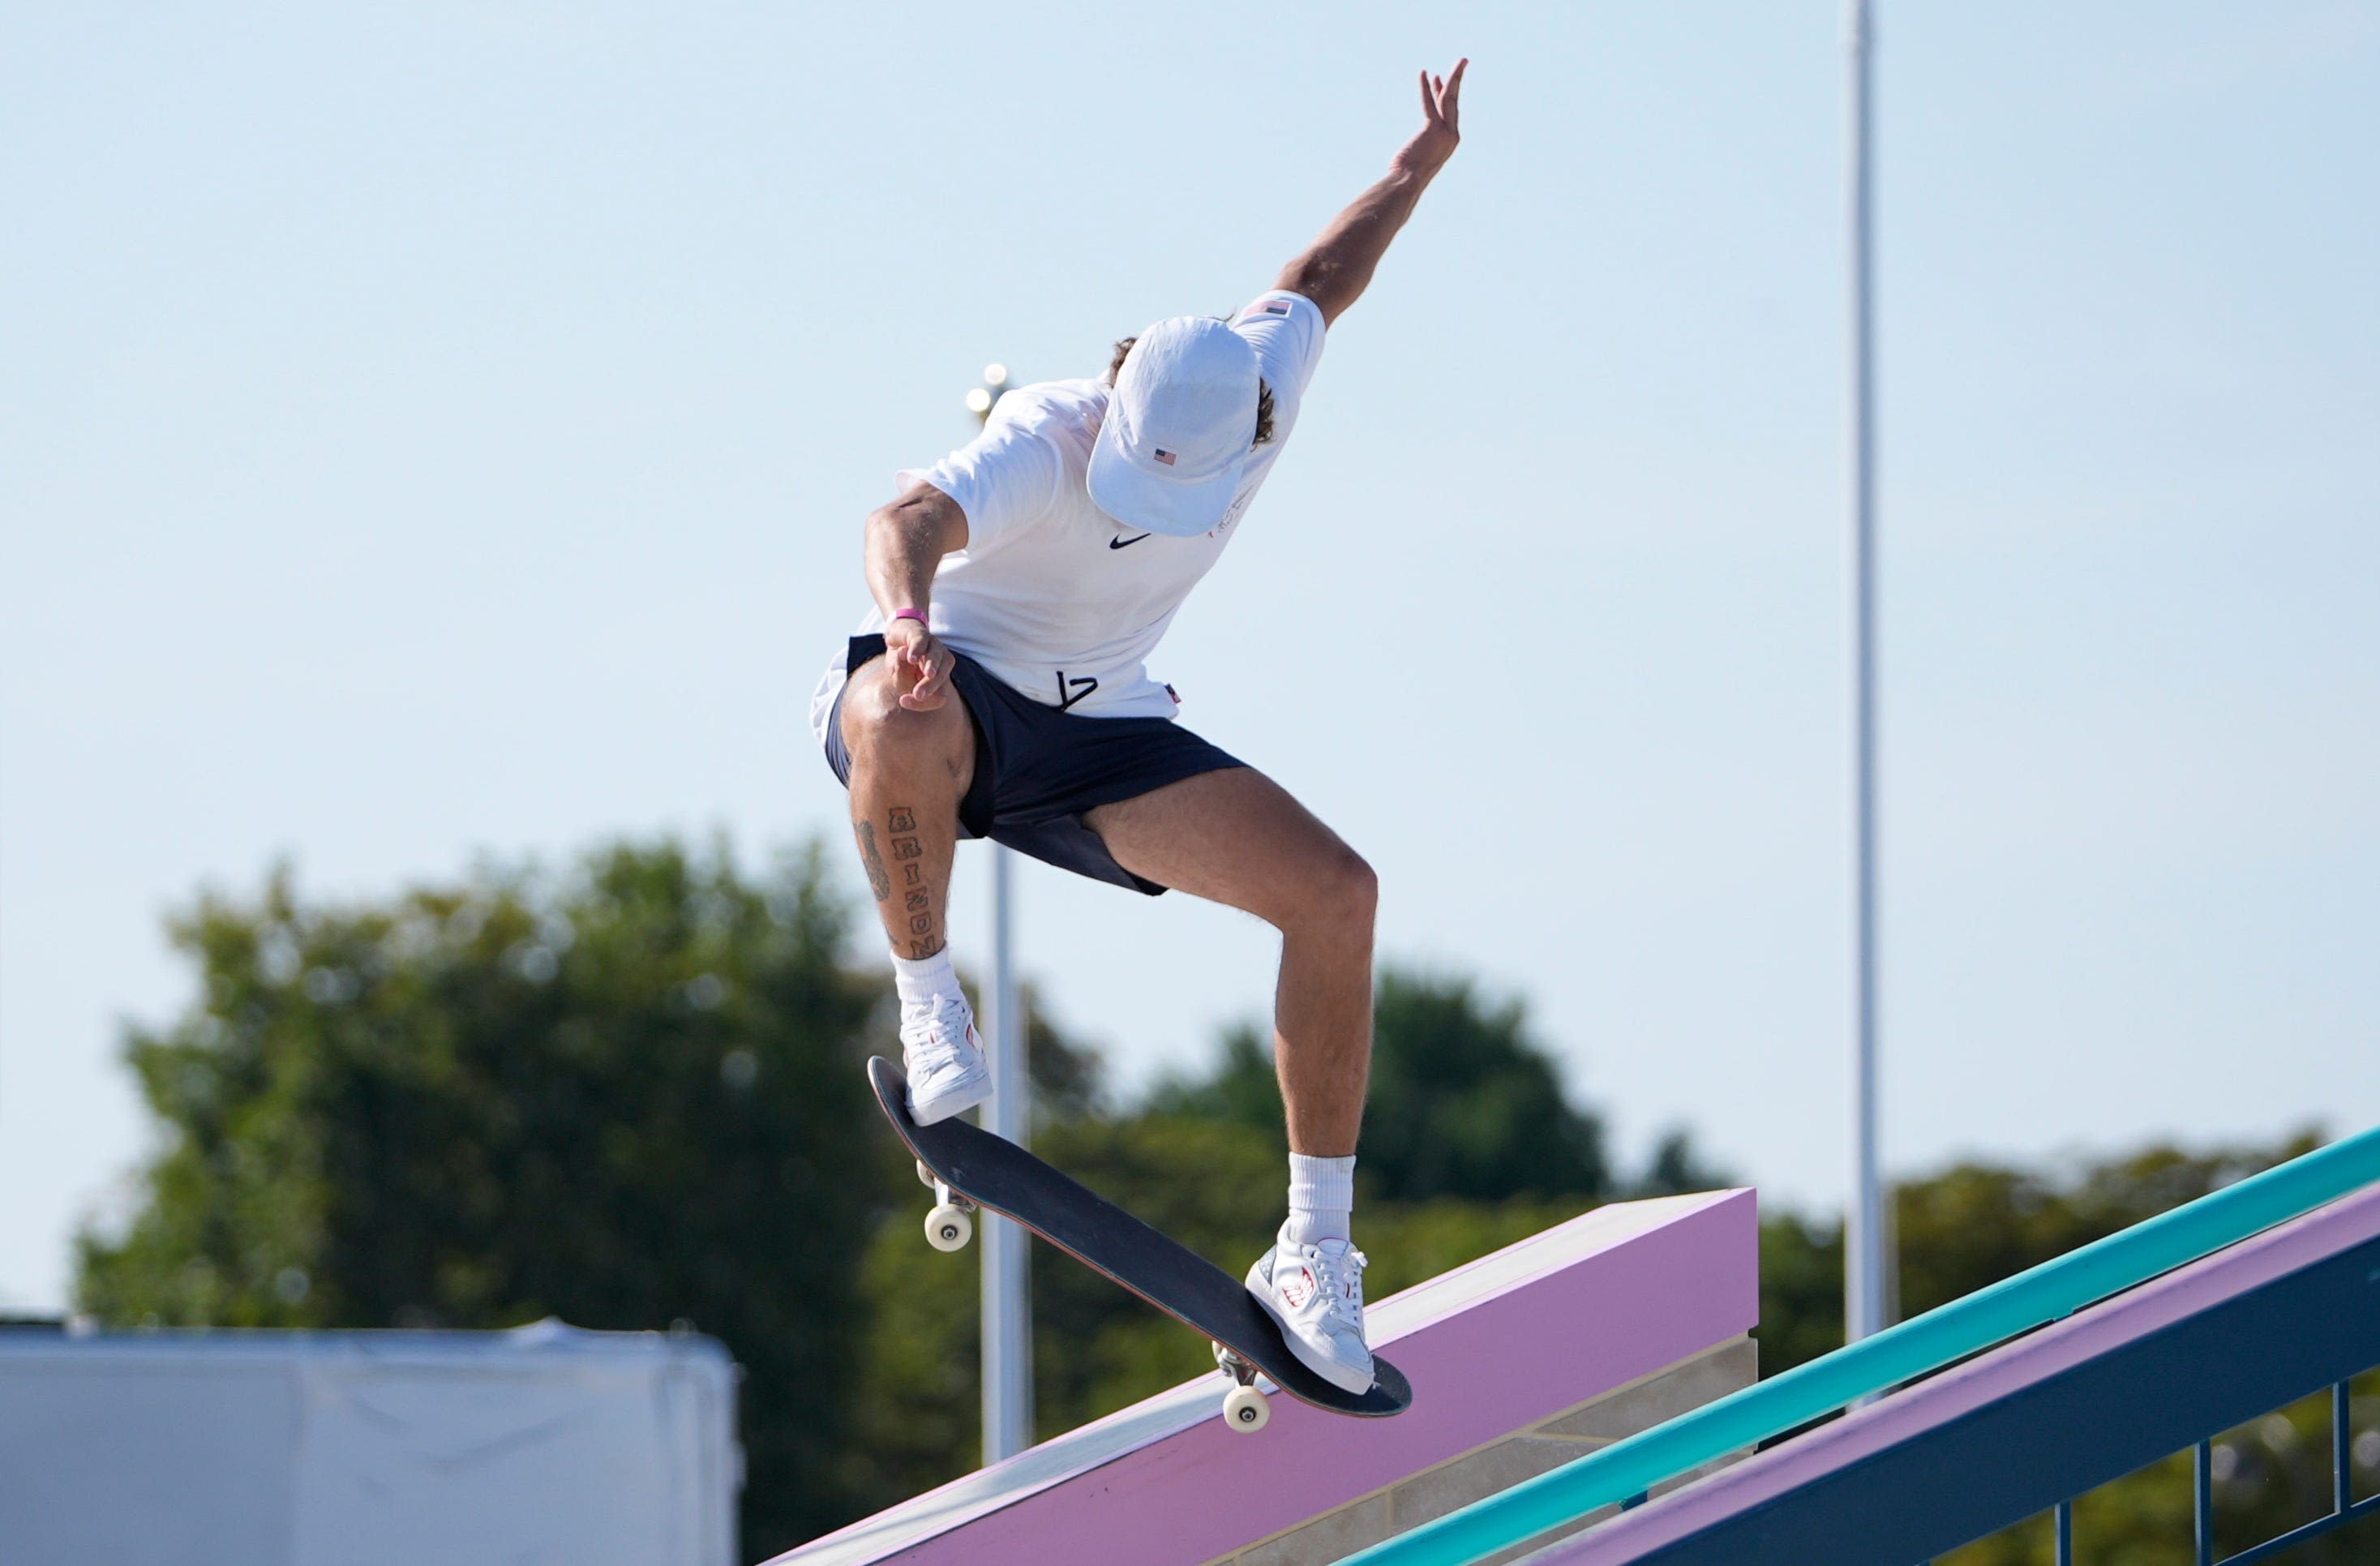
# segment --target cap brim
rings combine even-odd
[[[1169,536],[1190,537],[1204,534],[1222,522],[1244,475],[1245,462],[1205,480],[1183,481],[1156,478],[1134,463],[1113,433],[1115,420],[1105,422],[1095,441],[1086,474],[1089,498],[1102,512],[1129,526]]]

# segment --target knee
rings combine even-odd
[[[1369,938],[1376,919],[1378,892],[1377,873],[1360,855],[1342,844],[1298,878],[1297,893],[1285,924],[1293,923],[1310,930],[1325,930],[1345,937]]]
[[[897,765],[927,759],[950,759],[960,742],[968,738],[964,710],[954,693],[939,710],[917,710],[901,706],[892,680],[880,673],[880,665],[872,664],[853,676],[842,698],[840,721],[844,746],[856,768],[886,763]]]

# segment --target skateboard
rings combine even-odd
[[[1278,1324],[1238,1281],[1172,1239],[1004,1139],[955,1118],[919,1127],[906,1111],[906,1080],[897,1064],[877,1056],[868,1062],[868,1077],[880,1106],[917,1160],[919,1178],[936,1190],[936,1203],[926,1222],[928,1243],[945,1252],[964,1248],[973,1232],[972,1211],[978,1207],[1002,1214],[1211,1341],[1219,1366],[1234,1382],[1223,1400],[1222,1417],[1234,1431],[1253,1433],[1267,1425],[1270,1405],[1255,1383],[1259,1374],[1298,1400],[1335,1414],[1375,1418],[1401,1414],[1412,1402],[1411,1386],[1395,1367],[1375,1354],[1375,1384],[1362,1394],[1347,1393],[1293,1356]]]

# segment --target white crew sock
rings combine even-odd
[[[1327,1239],[1352,1240],[1353,1176],[1356,1160],[1354,1155],[1342,1158],[1319,1158],[1290,1153],[1289,1218],[1279,1232],[1283,1244],[1318,1244]]]
[[[963,992],[951,960],[948,944],[940,952],[926,959],[905,959],[896,952],[892,954],[897,992],[905,1013],[913,1008],[929,1008],[937,998],[963,999]]]

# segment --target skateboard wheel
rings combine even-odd
[[[921,1184],[929,1188],[936,1188],[938,1182],[931,1170],[920,1159],[916,1159],[915,1164],[916,1173]]]
[[[972,1220],[965,1211],[946,1201],[933,1208],[926,1219],[925,1231],[929,1242],[935,1249],[945,1252],[955,1252],[965,1247],[970,1241],[973,1230]]]
[[[1239,1385],[1230,1390],[1223,1399],[1222,1410],[1224,1420],[1234,1431],[1253,1433],[1262,1429],[1269,1419],[1269,1401],[1252,1385]]]

